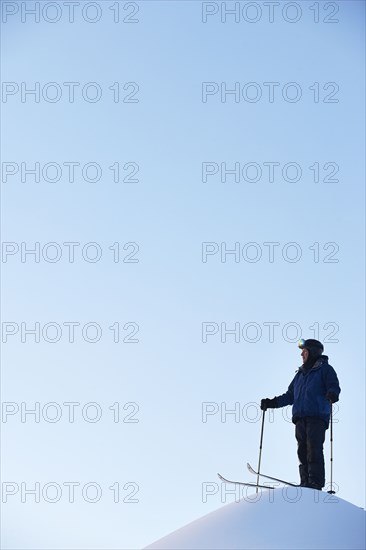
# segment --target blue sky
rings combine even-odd
[[[257,463],[261,418],[244,416],[250,404],[285,391],[301,361],[296,336],[320,338],[341,382],[342,394],[335,416],[334,475],[341,497],[363,507],[365,410],[364,405],[364,103],[363,2],[299,2],[292,8],[282,1],[271,24],[263,2],[253,3],[263,16],[255,23],[244,21],[241,1],[240,20],[221,21],[220,11],[202,22],[203,3],[184,1],[118,3],[121,15],[138,19],[137,23],[113,23],[112,1],[96,2],[100,20],[92,24],[81,17],[87,3],[81,1],[72,24],[63,2],[41,14],[39,23],[22,13],[21,2],[2,2],[9,15],[2,23],[2,81],[20,92],[2,97],[2,242],[16,253],[2,256],[2,333],[13,330],[2,349],[2,400],[20,411],[2,418],[3,480],[20,488],[3,506],[3,544],[9,548],[139,548],[223,504],[216,471],[230,477],[251,480],[244,464]],[[293,425],[278,411],[266,421],[262,471],[297,481],[297,459]],[[202,163],[231,167],[255,162],[263,174],[255,183],[229,176],[222,182],[220,172],[202,181]],[[56,483],[64,489],[58,502],[21,500],[21,485]],[[56,402],[49,415],[62,413],[58,423],[41,418],[38,424],[30,414],[21,422],[22,401],[28,409]],[[220,330],[202,342],[202,323],[241,329],[239,343],[230,335],[223,344]],[[215,83],[214,90],[240,88],[239,100],[216,93],[202,102],[203,83]],[[240,256],[214,254],[202,262],[202,243],[215,243],[214,250],[239,249]],[[98,503],[85,502],[81,490],[90,481],[103,489]],[[123,501],[138,484],[137,502],[113,502],[113,484],[119,482]],[[301,167],[300,181],[285,181],[281,170],[289,162]],[[51,182],[42,177],[42,169],[51,162],[62,168],[60,180]],[[83,178],[82,167],[96,162],[103,176],[94,183]],[[91,401],[103,413],[99,422],[86,421],[81,411]],[[258,262],[245,261],[248,242],[262,253]],[[64,482],[80,483],[74,503],[70,503]],[[296,103],[283,99],[282,90],[295,91],[294,82],[302,97]],[[217,492],[202,502],[203,483],[217,483]],[[122,342],[131,329],[130,322],[138,325],[137,343]],[[137,182],[121,181],[130,171],[130,163],[138,164]],[[218,412],[201,421],[205,403],[217,404]],[[67,402],[78,403],[75,422],[69,422]],[[82,92],[102,91],[99,102],[87,101]],[[220,416],[220,412],[240,406],[240,418]],[[85,260],[86,251],[101,250],[100,262]],[[244,99],[254,88],[263,94],[256,104]],[[23,171],[39,162],[40,181]],[[40,342],[24,332],[39,322]],[[40,88],[38,104],[32,95],[21,96],[22,89]],[[115,184],[110,166],[120,163],[121,179]],[[67,82],[75,82],[75,102],[69,103]],[[39,262],[21,252],[39,246]],[[114,422],[113,404],[118,402],[123,422]],[[267,165],[277,162],[274,182],[269,181]],[[273,103],[268,100],[268,82],[276,83]],[[135,263],[126,261],[135,244],[139,245]],[[93,337],[93,326],[102,333],[96,344],[84,340]],[[265,243],[277,243],[272,263]],[[69,343],[69,323],[75,323],[75,342]],[[119,322],[121,341],[114,343],[114,325]],[[135,88],[138,102],[122,102]],[[58,103],[43,99],[52,97],[54,90],[62,90]],[[68,255],[70,243],[75,243],[75,261],[71,263]],[[75,180],[70,182],[68,166],[75,162]],[[296,243],[300,261],[291,262],[295,248],[287,243]],[[119,82],[120,102],[114,102],[115,83]],[[319,163],[319,182],[314,181],[314,163]],[[129,413],[136,410],[137,405],[136,422],[127,422]],[[48,261],[54,251],[61,254],[58,262]],[[319,23],[314,22],[314,5],[319,6]],[[273,342],[267,330],[271,322],[275,328]],[[327,439],[326,460],[329,482],[329,443]],[[114,262],[117,242],[121,261]],[[222,3],[209,3],[214,11]]]

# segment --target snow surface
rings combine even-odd
[[[260,494],[250,496],[258,501],[249,501],[249,497],[237,502],[231,503],[179,529],[145,548],[151,550],[233,550],[302,549],[331,550],[342,549],[346,550],[365,549],[365,511],[358,507],[334,495],[310,489],[285,487],[273,490],[263,490]]]

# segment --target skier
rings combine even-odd
[[[298,447],[300,482],[301,486],[321,490],[325,484],[325,473],[323,447],[326,429],[328,429],[331,411],[331,404],[339,400],[340,387],[336,373],[332,366],[328,364],[328,356],[322,355],[324,348],[321,342],[313,339],[305,340],[301,339],[298,345],[302,352],[303,365],[299,368],[286,393],[272,399],[266,398],[261,400],[261,408],[264,412],[269,408],[279,408],[292,404],[292,420],[296,427],[295,431]]]

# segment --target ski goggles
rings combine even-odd
[[[304,349],[305,347],[305,341],[304,339],[300,339],[298,343],[298,347],[301,349]]]

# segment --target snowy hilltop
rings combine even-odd
[[[264,490],[252,496],[254,501],[247,499],[226,505],[181,528],[148,546],[146,550],[251,550],[256,549],[265,550],[269,549],[288,550],[302,549],[307,550],[362,550],[366,549],[365,528],[365,511],[358,507],[334,495],[312,489],[284,487],[272,490]]]

